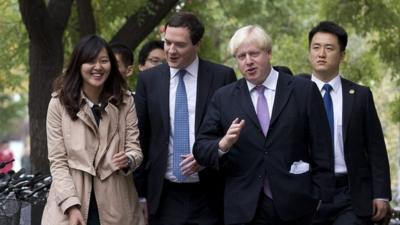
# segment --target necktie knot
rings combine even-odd
[[[334,144],[334,135],[335,137],[334,130],[334,118],[333,103],[331,95],[331,93],[330,93],[333,89],[331,85],[329,84],[324,84],[323,88],[321,89],[325,90],[325,93],[323,97],[324,104],[328,120],[329,124],[330,131],[332,139],[332,144]]]
[[[263,85],[259,85],[255,87],[255,89],[259,95],[262,94],[263,96],[264,92],[264,90],[267,88]]]
[[[322,89],[326,91],[328,93],[330,93],[333,89],[331,85],[329,84],[324,84]]]
[[[184,79],[182,78],[186,75],[187,71],[184,69],[182,69],[178,71],[179,80],[180,79]]]

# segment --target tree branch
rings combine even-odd
[[[111,42],[121,43],[127,46],[132,49],[135,49],[145,37],[153,31],[154,27],[158,25],[160,22],[171,10],[180,0],[149,0],[147,4],[143,7],[138,10],[135,14],[129,17],[127,21],[116,34],[112,39]]]
[[[96,25],[92,7],[91,2],[91,0],[78,0],[76,1],[77,7],[79,24],[80,32],[80,37],[82,37],[91,34],[95,34],[96,32]]]
[[[73,0],[50,0],[48,7],[48,11],[50,16],[50,20],[52,23],[52,25],[57,33],[57,35],[63,35],[63,34],[68,23],[69,17],[71,13],[71,8]],[[78,0],[79,3],[80,0]]]
[[[52,40],[51,36],[55,35],[62,36],[68,21],[71,10],[72,0],[51,0],[47,6],[43,0],[19,0],[19,5],[22,18],[27,30],[30,36],[30,39],[32,42],[45,44]]]
[[[43,39],[43,36],[46,32],[46,23],[49,19],[48,11],[45,4],[43,0],[19,0],[19,6],[22,18],[23,21],[32,41],[39,41]]]

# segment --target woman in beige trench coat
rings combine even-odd
[[[78,43],[74,50],[69,64],[65,72],[55,83],[54,92],[48,108],[47,121],[48,156],[50,163],[50,169],[53,180],[42,219],[42,225],[135,225],[143,223],[143,219],[139,211],[138,196],[130,173],[139,166],[143,157],[138,141],[137,118],[133,99],[128,90],[126,82],[118,71],[118,67],[113,54],[107,43],[100,37],[93,35],[84,38]]]

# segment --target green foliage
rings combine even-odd
[[[26,68],[28,52],[28,37],[21,22],[18,5],[16,0],[12,0],[8,1],[0,1],[0,10],[3,14],[0,18],[0,25],[1,29],[0,38],[0,49],[2,49],[0,56],[0,137],[5,136],[12,128],[16,121],[25,116],[27,111],[27,88],[28,72]]]
[[[117,32],[126,21],[131,14],[136,11],[147,2],[144,0],[138,0],[132,1],[128,0],[110,1],[101,1],[97,0],[92,2],[92,4],[94,15],[96,22],[96,26],[97,34],[109,41]],[[67,29],[66,29],[64,37],[65,47],[64,53],[66,61],[68,60],[72,52],[74,46],[80,38],[79,31],[79,25],[78,16],[76,8],[76,0],[73,4],[73,11],[72,9]],[[136,75],[138,72],[138,68],[135,64],[134,73],[135,75],[128,79],[129,88],[134,89],[136,86]],[[157,29],[154,30],[156,31],[147,38],[157,37]],[[160,35],[158,33],[158,39],[160,39]],[[137,59],[135,53],[135,60]]]
[[[398,83],[400,82],[400,66],[399,62],[400,54],[400,6],[399,1],[395,0],[367,1],[349,0],[333,0],[324,2],[324,9],[322,13],[335,20],[353,29],[355,33],[369,41],[372,54],[375,53],[377,61],[384,63],[376,72],[376,76],[380,77],[386,74],[391,74]],[[396,119],[395,121],[400,121],[399,110],[400,112],[400,104],[398,100],[394,101],[392,107],[392,118]],[[328,10],[335,7],[336,7],[336,10]]]
[[[201,44],[200,55],[205,58],[232,66],[236,65],[227,51],[227,44],[234,31],[242,26],[250,24],[259,24],[269,33],[273,40],[273,57],[272,61],[274,65],[285,65],[291,68],[294,73],[311,72],[308,60],[308,46],[307,34],[311,27],[321,20],[335,20],[345,27],[350,35],[348,48],[341,72],[346,77],[369,86],[377,86],[384,75],[391,74],[395,81],[400,81],[400,65],[397,61],[400,57],[400,3],[396,0],[367,1],[349,0],[310,1],[306,0],[229,0],[187,0],[180,3],[176,10],[188,10],[196,13],[204,23],[206,28],[205,36]],[[1,64],[0,69],[0,93],[7,99],[11,99],[15,93],[22,93],[22,101],[26,100],[28,73],[27,69],[28,45],[28,37],[20,18],[17,0],[1,0],[0,7],[2,14],[0,21],[0,47],[3,51],[0,55]],[[107,1],[93,0],[92,5],[96,21],[97,33],[109,40],[115,34],[130,15],[146,3],[146,0],[129,1],[131,0]],[[65,49],[65,59],[69,58],[72,48],[79,38],[79,27],[76,9],[76,1],[74,1],[72,12],[64,37]],[[161,38],[159,26],[154,31],[143,43],[148,40]],[[399,118],[400,104],[395,101],[393,108],[395,113],[392,118]],[[11,103],[0,102],[1,110],[5,110]],[[129,80],[130,87],[135,88],[135,76]],[[134,73],[138,72],[136,64]]]

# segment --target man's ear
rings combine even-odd
[[[343,62],[345,58],[346,52],[345,51],[341,51],[341,53],[339,54],[341,54],[340,58],[340,62]]]
[[[198,49],[200,48],[201,42],[203,40],[199,40],[194,46]]]
[[[139,64],[139,70],[140,72],[145,70],[144,66],[145,68],[145,66],[141,64]]]
[[[126,76],[128,77],[132,76],[134,67],[132,66],[134,65],[131,65],[127,67],[127,72]]]

